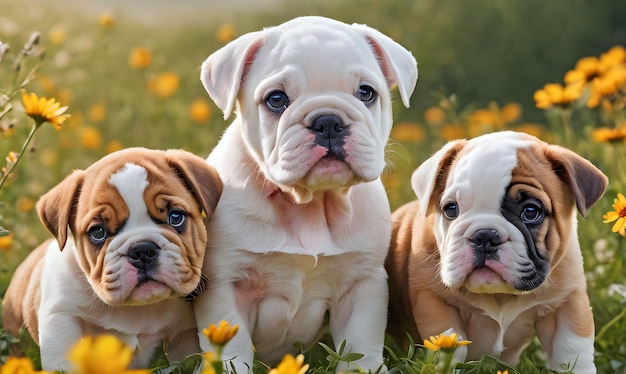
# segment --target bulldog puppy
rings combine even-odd
[[[458,360],[476,359],[485,354],[494,355],[515,366],[523,349],[536,333],[548,356],[550,369],[558,370],[569,364],[578,373],[594,373],[594,322],[587,293],[583,264],[577,233],[577,209],[583,216],[602,195],[607,185],[607,177],[588,161],[567,149],[546,143],[526,134],[507,131],[489,134],[468,141],[460,140],[450,142],[421,165],[414,173],[411,182],[418,198],[393,212],[393,232],[387,267],[390,277],[391,299],[389,325],[390,332],[400,341],[408,331],[416,341],[437,334],[454,332],[473,343],[458,351]]]
[[[192,306],[186,298],[193,298],[206,286],[202,266],[208,237],[206,225],[220,197],[222,185],[217,173],[201,158],[181,150],[158,151],[141,148],[131,148],[110,154],[86,169],[73,172],[39,200],[37,208],[41,221],[56,239],[47,241],[32,252],[16,271],[3,300],[3,326],[15,336],[23,325],[41,347],[41,362],[45,370],[70,370],[67,352],[83,335],[114,334],[134,350],[133,367],[148,367],[153,350],[163,343],[170,359],[179,360],[200,350]]]
[[[385,166],[385,150],[392,124],[392,111],[389,88],[397,85],[403,103],[407,106],[417,78],[416,62],[411,53],[385,35],[365,25],[351,25],[321,17],[302,17],[261,31],[243,35],[208,57],[202,66],[201,79],[207,91],[228,118],[236,106],[237,118],[227,129],[207,160],[222,175],[224,192],[215,212],[210,230],[213,240],[209,243],[204,269],[211,280],[210,285],[194,304],[199,329],[224,319],[239,326],[239,331],[223,351],[227,369],[232,364],[239,374],[248,372],[252,368],[253,356],[270,365],[277,363],[286,353],[294,353],[316,342],[324,330],[327,315],[333,340],[337,347],[345,341],[345,352],[358,352],[365,356],[350,365],[374,371],[382,368],[388,296],[387,276],[384,267],[391,230],[390,209],[384,188],[379,178]],[[201,340],[202,350],[211,350],[210,346]]]

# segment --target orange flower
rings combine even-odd
[[[598,74],[599,70],[599,59],[593,55],[588,57],[584,57],[579,60],[575,65],[575,69],[583,72],[587,78],[593,77]]]
[[[99,16],[98,21],[100,24],[101,25],[105,27],[110,27],[114,25],[115,24],[115,20],[111,15],[107,14],[103,14]]]
[[[230,24],[223,24],[218,28],[217,33],[217,40],[220,42],[225,44],[234,39],[235,33],[234,27]]]
[[[82,146],[88,149],[94,150],[99,148],[102,143],[102,138],[100,132],[96,128],[92,127],[87,127],[80,133],[80,142]]]
[[[166,98],[170,96],[178,90],[179,82],[179,78],[177,74],[173,72],[164,72],[152,78],[148,81],[148,88],[150,91],[163,98]]]
[[[98,122],[103,121],[106,117],[106,107],[103,103],[99,103],[91,106],[89,109],[88,115],[91,121]]]
[[[12,233],[4,236],[0,236],[0,250],[7,250],[11,248],[13,244],[13,235]]]
[[[424,129],[418,123],[401,122],[393,127],[391,137],[396,140],[402,142],[418,142],[422,141],[425,137]]]
[[[430,107],[425,111],[424,115],[424,119],[430,124],[440,124],[444,122],[446,118],[446,115],[444,111],[439,107]]]
[[[152,55],[150,50],[146,48],[140,47],[135,47],[131,52],[129,59],[129,65],[136,69],[143,69],[151,65],[152,61]]]
[[[24,90],[22,97],[25,113],[39,123],[50,122],[57,130],[61,130],[61,126],[70,115],[68,114],[62,114],[67,110],[67,106],[61,107],[59,103],[54,98],[48,99],[44,97],[39,98],[35,93],[27,94]]]
[[[207,100],[201,99],[196,99],[191,103],[190,110],[190,116],[194,121],[199,122],[205,122],[210,118],[211,114],[211,107]]]

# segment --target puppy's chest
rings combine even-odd
[[[247,260],[239,264],[237,273],[231,280],[234,286],[238,308],[259,336],[272,336],[277,332],[282,332],[282,336],[274,336],[275,341],[290,340],[289,336],[295,330],[299,331],[294,336],[309,336],[313,340],[322,328],[326,311],[334,308],[342,297],[350,293],[355,284],[368,274],[372,274],[373,268],[358,254],[354,253],[332,256],[320,256],[316,258],[312,256],[280,253],[256,254],[247,252],[240,255]]]

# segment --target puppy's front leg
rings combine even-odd
[[[566,302],[553,314],[545,316],[536,323],[537,336],[549,356],[549,368],[556,371],[573,367],[573,371],[578,374],[596,373],[596,368],[594,362],[594,326],[593,317],[588,297],[585,292],[576,292],[569,296]]]
[[[253,364],[254,356],[253,345],[250,333],[246,322],[239,312],[237,306],[234,287],[231,285],[224,285],[209,289],[204,291],[194,302],[194,308],[200,342],[200,346],[203,352],[214,351],[211,345],[203,333],[203,329],[208,327],[211,323],[217,325],[222,319],[233,325],[238,325],[239,329],[231,341],[227,343],[222,352],[222,359],[227,372],[231,372],[231,365],[233,366],[237,374],[242,374],[251,373]]]
[[[70,371],[71,365],[67,358],[69,350],[79,341],[83,334],[80,320],[78,318],[63,312],[57,313],[40,309],[39,314],[39,342],[42,368],[47,371]]]
[[[341,362],[336,370],[337,373],[352,369],[357,365],[366,371],[377,372],[386,372],[387,370],[383,363],[383,349],[386,324],[388,297],[387,274],[382,266],[379,271],[366,278],[359,281],[350,289],[343,296],[330,312],[330,329],[332,337],[337,348],[346,340],[345,353],[353,352],[364,354],[363,358],[353,363]]]

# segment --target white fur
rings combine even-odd
[[[41,276],[41,303],[38,315],[42,365],[45,370],[71,370],[67,355],[68,350],[84,335],[113,334],[126,343],[135,352],[132,367],[147,367],[154,350],[165,340],[182,343],[174,350],[169,352],[172,359],[179,360],[186,355],[197,351],[198,344],[192,307],[181,297],[171,297],[171,291],[164,294],[166,285],[177,291],[178,270],[173,264],[172,258],[181,257],[178,248],[165,240],[160,233],[161,229],[150,220],[142,194],[148,182],[145,168],[129,163],[121,171],[111,177],[110,182],[115,185],[131,212],[128,223],[110,244],[103,265],[103,272],[111,272],[111,278],[120,278],[115,284],[119,289],[104,302],[101,294],[95,294],[100,284],[90,284],[93,278],[84,276],[77,262],[75,253],[77,249],[73,238],[69,237],[65,246],[61,252],[56,241],[52,242],[47,251]],[[139,291],[136,287],[136,270],[127,261],[127,250],[132,243],[148,238],[162,244],[160,272],[154,277],[164,283],[146,282]],[[139,302],[147,303],[149,297],[157,297],[148,305],[127,305]]]
[[[582,337],[574,333],[562,305],[569,298],[588,297],[582,294],[572,295],[580,290],[580,274],[574,274],[575,279],[544,291],[540,288],[522,293],[511,286],[517,280],[528,257],[525,241],[520,231],[505,219],[501,211],[501,204],[516,165],[518,150],[532,145],[534,140],[514,132],[506,131],[485,135],[468,141],[456,155],[455,164],[450,168],[441,199],[436,202],[435,224],[433,228],[441,260],[440,274],[443,282],[456,297],[445,301],[459,310],[459,318],[463,320],[464,328],[450,329],[464,338],[470,337],[472,344],[455,355],[455,360],[475,359],[484,354],[489,354],[515,365],[525,345],[519,342],[529,341],[536,332],[549,357],[549,368],[562,371],[564,365],[575,366],[575,373],[596,373],[593,358],[593,336]],[[468,242],[475,231],[482,228],[495,229],[505,241],[498,249],[499,260],[487,260],[486,265],[493,273],[472,274],[472,248]],[[412,176],[412,186],[421,204],[421,214],[426,215],[442,159],[456,144],[451,142],[422,164]],[[567,246],[569,264],[574,272],[583,271],[583,261],[576,232],[577,212],[573,210],[570,217],[561,217],[572,222],[572,238],[561,238],[560,245]],[[459,216],[453,220],[445,219],[440,210],[451,200],[459,205]]]
[[[374,371],[381,367],[388,294],[384,264],[390,236],[390,211],[384,188],[379,178],[384,166],[384,152],[392,122],[389,86],[398,83],[403,101],[407,104],[417,77],[415,61],[408,51],[375,30],[361,25],[348,25],[321,17],[302,17],[273,28],[245,35],[210,56],[203,65],[202,80],[210,95],[228,116],[237,100],[237,117],[209,156],[208,162],[218,169],[224,182],[224,192],[213,217],[204,271],[211,277],[210,286],[195,303],[198,329],[225,319],[241,328],[224,350],[224,359],[231,360],[239,374],[250,370],[253,360],[253,344],[260,360],[273,365],[298,344],[306,348],[315,343],[323,332],[325,315],[329,312],[330,332],[337,347],[346,340],[346,352],[357,352],[366,355],[353,364]],[[314,144],[310,123],[320,114],[337,115],[351,131],[345,140],[346,161],[324,158],[328,150]],[[263,97],[277,88],[289,94],[290,106],[279,116],[268,112]],[[380,98],[368,107],[354,95],[363,83],[374,87]],[[384,55],[377,57],[372,42],[381,47]],[[201,338],[202,349],[212,348]],[[386,77],[378,64],[385,64]],[[243,67],[250,69],[243,79]],[[348,368],[344,363],[337,371]]]

